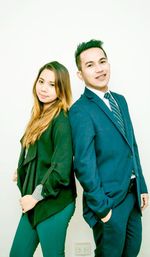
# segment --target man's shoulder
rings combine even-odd
[[[119,102],[124,105],[124,106],[128,108],[128,104],[126,99],[124,95],[114,92],[111,91],[112,96]]]
[[[81,106],[83,109],[85,105],[85,107],[89,105],[87,104],[89,104],[87,99],[86,98],[84,94],[80,96],[80,98],[75,101],[72,105],[69,111],[69,112],[73,110],[80,109],[81,111]]]
[[[125,96],[117,92],[111,91],[110,91],[112,95],[122,99],[125,99]]]
[[[121,96],[122,98],[123,95],[117,92],[110,90],[111,94],[118,96]]]

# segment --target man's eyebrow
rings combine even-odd
[[[90,63],[94,63],[94,61],[88,61],[84,64],[86,65]]]
[[[103,57],[99,59],[101,60],[99,61],[103,60],[107,60],[107,58],[105,57]]]
[[[88,61],[85,63],[85,65],[90,64],[95,62],[93,61]],[[99,59],[99,61],[106,60],[108,59],[105,57],[103,57]]]

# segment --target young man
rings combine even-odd
[[[110,76],[110,67],[106,53],[102,47],[102,42],[97,40],[90,40],[90,41],[79,44],[75,53],[76,62],[78,69],[78,77],[85,82],[85,90],[83,95],[74,104],[71,108],[69,114],[72,130],[72,134],[74,150],[74,167],[76,175],[83,188],[83,203],[84,217],[87,222],[92,228],[96,246],[95,257],[136,257],[140,249],[142,228],[141,223],[141,214],[148,204],[148,194],[140,163],[139,154],[129,113],[126,101],[122,95],[109,91],[108,84]]]

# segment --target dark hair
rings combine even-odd
[[[103,44],[103,42],[99,40],[91,39],[93,40],[91,40],[87,42],[83,42],[78,45],[76,50],[75,53],[75,58],[76,64],[79,70],[81,70],[81,65],[80,54],[84,51],[91,48],[100,48],[104,53],[107,59],[107,55],[105,51],[102,46]]]

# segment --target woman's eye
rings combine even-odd
[[[39,80],[39,83],[42,84],[43,82],[43,80]]]

